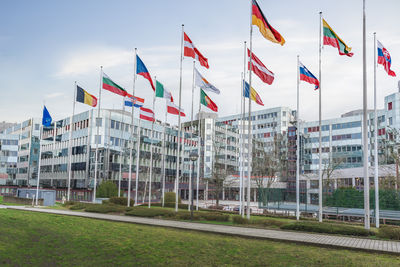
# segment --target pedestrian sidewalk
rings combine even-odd
[[[393,253],[400,254],[400,242],[349,237],[329,235],[286,231],[261,229],[220,225],[186,222],[169,220],[155,219],[117,215],[70,211],[68,210],[60,210],[37,208],[18,206],[7,206],[8,209],[12,209],[64,215],[75,216],[97,219],[122,222],[142,224],[155,226],[168,227],[182,229],[233,235],[245,237],[302,243],[316,245],[348,249]]]

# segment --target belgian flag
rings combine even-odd
[[[84,89],[78,86],[77,85],[76,100],[78,102],[83,103],[93,107],[96,107],[97,105],[97,98],[94,96],[85,91]]]
[[[282,45],[286,42],[285,41],[281,34],[277,31],[269,24],[267,19],[265,17],[256,0],[252,0],[252,25],[257,25],[260,31],[260,32],[266,39],[272,41],[270,42],[278,43]]]

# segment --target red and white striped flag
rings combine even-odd
[[[184,56],[189,57],[191,57],[199,61],[200,65],[206,67],[208,70],[209,66],[208,63],[208,59],[203,56],[200,52],[194,45],[190,38],[187,36],[185,32],[184,33]]]
[[[273,82],[274,78],[274,73],[267,69],[263,63],[252,53],[252,71],[264,82],[270,85]],[[248,68],[250,71],[250,51],[248,48]]]
[[[180,109],[180,113],[179,111],[179,107],[172,102],[167,100],[167,112],[171,114],[178,115],[179,115],[179,112],[181,116],[184,117],[186,116],[185,113],[184,113],[182,108]]]
[[[153,122],[155,121],[154,117],[154,113],[151,109],[143,107],[140,107],[140,117],[139,115],[140,119],[141,119]]]

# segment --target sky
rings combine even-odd
[[[203,55],[208,58],[210,68],[206,69],[196,63],[197,68],[207,80],[221,90],[220,96],[209,92],[209,96],[219,107],[219,117],[240,113],[240,98],[241,74],[244,70],[244,41],[250,41],[250,0],[213,0],[193,1],[168,0],[126,1],[85,0],[54,1],[2,0],[0,23],[0,121],[19,122],[32,117],[41,117],[44,103],[55,120],[71,116],[75,81],[95,97],[99,94],[101,65],[106,74],[128,91],[133,92],[134,47],[151,74],[172,92],[176,105],[179,101],[180,60],[182,27]],[[348,46],[352,47],[353,57],[340,56],[334,47],[324,46],[322,53],[322,119],[337,117],[348,111],[362,108],[362,0],[321,0],[285,1],[258,0],[260,6],[272,26],[287,40],[283,47],[263,38],[257,27],[253,27],[253,53],[276,75],[272,85],[265,84],[254,74],[251,83],[263,100],[264,107],[252,103],[252,110],[282,106],[296,109],[297,54],[305,66],[318,77],[319,11],[323,11],[323,17]],[[377,90],[378,108],[383,108],[384,96],[398,91],[397,85],[400,75],[400,31],[398,15],[400,4],[399,0],[366,1],[368,107],[373,108],[373,31],[392,56],[392,68],[399,76],[394,78],[387,75],[380,64],[377,70]],[[318,120],[318,93],[312,85],[302,82],[300,86],[300,112],[303,120]],[[193,66],[193,59],[185,58],[182,65],[182,105],[187,116],[184,120],[190,119]],[[147,80],[139,75],[136,81],[136,95],[145,98],[145,105],[151,108],[153,92]],[[101,101],[101,108],[122,108],[122,97],[103,90]],[[165,99],[156,99],[155,112],[157,119],[164,120],[165,112]],[[198,111],[199,89],[195,87],[194,114]],[[76,113],[88,110],[89,106],[77,103]],[[169,121],[176,124],[177,118],[170,115]]]

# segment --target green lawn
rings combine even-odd
[[[343,250],[269,241],[265,240],[249,239],[221,235],[132,224],[111,222],[84,218],[0,209],[0,266],[52,266],[56,265],[73,266],[110,266],[117,265],[140,266],[386,266],[400,266],[400,256]]]

